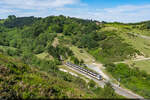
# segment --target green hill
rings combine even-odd
[[[16,61],[13,58],[0,55],[0,70],[1,68],[0,75],[0,93],[1,98],[19,98],[17,99],[22,98],[26,99],[29,98],[65,98],[83,98],[88,97],[86,98],[94,97],[94,93],[92,97],[92,93],[88,93],[83,89],[84,90],[77,88],[77,86],[76,85],[72,83],[66,82],[63,80],[48,74],[49,73],[47,73],[40,71],[36,68],[29,67],[29,66]]]
[[[64,16],[50,16],[46,18],[42,18],[26,17],[27,18],[21,17],[17,18],[12,16],[13,18],[4,19],[0,26],[1,31],[0,32],[0,73],[0,99],[32,99],[37,99],[42,98],[40,99],[55,98],[121,98],[114,91],[110,85],[108,85],[103,89],[98,86],[92,81],[86,82],[82,79],[78,77],[73,76],[68,73],[63,72],[59,70],[58,66],[62,64],[61,58],[67,60],[71,58],[76,59],[72,61],[79,61],[74,56],[73,52],[65,45],[61,45],[61,43],[54,45],[55,38],[60,38],[64,35],[58,35],[60,34],[64,34],[66,39],[68,37],[70,40],[71,33],[76,34],[78,33],[77,29],[73,29],[76,27],[81,29],[79,30],[83,32],[91,25],[87,26],[87,24],[91,24],[95,27],[95,25],[92,21],[73,18],[67,18]],[[88,31],[92,31],[96,28],[90,30]]]
[[[114,78],[118,78],[117,76],[121,75],[125,79],[120,83],[135,92],[142,95],[142,96],[149,97],[148,93],[149,89],[147,83],[150,81],[147,81],[149,76],[144,72],[140,72],[142,70],[148,71],[149,67],[149,62],[147,62],[147,68],[138,63],[133,65],[133,64],[125,62],[123,61],[129,61],[137,63],[133,61],[136,60],[140,57],[146,58],[150,56],[149,21],[140,23],[129,24],[117,23],[110,23],[87,20],[77,18],[67,17],[62,15],[58,16],[49,16],[45,18],[27,17],[18,17],[11,15],[6,19],[0,20],[0,70],[1,68],[0,77],[0,98],[55,98],[120,98],[120,96],[116,95],[110,85],[106,85],[104,89],[96,86],[92,87],[88,84],[96,84],[91,81],[87,84],[85,81],[78,77],[73,76],[67,73],[59,71],[59,66],[63,65],[63,61],[70,61],[76,64],[81,65],[86,61],[91,61],[95,58],[99,62],[104,63],[105,67],[109,66],[105,71],[109,72]],[[120,68],[121,67],[113,64],[121,62],[128,64],[118,71],[129,70],[136,66],[140,69],[138,73],[142,73],[141,79],[131,79],[130,84],[125,82],[129,79],[125,78],[126,74],[132,75],[128,73],[118,73],[120,72],[112,73],[111,71],[113,66]],[[145,88],[139,88],[143,80],[145,81],[145,85],[148,90],[145,90]],[[133,85],[134,81],[140,84],[136,86],[137,92],[134,90]],[[143,93],[140,91],[144,91]]]
[[[11,57],[5,56],[1,54],[0,55],[0,98],[3,99],[36,99],[61,98],[105,98],[105,95],[107,95],[107,88],[111,89],[110,87],[106,87],[106,88],[102,89],[98,87],[96,88],[92,88],[92,87],[88,89],[88,84],[83,81],[82,79],[74,77],[68,74],[61,72],[57,71],[57,76],[56,73],[53,72],[49,73],[42,71],[40,71],[40,69],[33,67],[27,65],[22,63],[22,62]],[[116,98],[115,94],[113,92],[113,95],[110,95],[110,98],[114,97]],[[109,98],[109,93],[108,96]]]

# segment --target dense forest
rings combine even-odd
[[[3,30],[0,35],[1,40],[0,43],[1,45],[13,47],[18,49],[23,52],[25,51],[29,51],[33,53],[38,54],[46,50],[48,50],[48,48],[51,48],[51,44],[54,39],[57,35],[58,34],[63,34],[66,36],[71,38],[70,41],[72,44],[77,46],[80,48],[87,48],[89,52],[91,51],[96,52],[95,50],[98,50],[98,48],[102,48],[101,51],[97,51],[102,53],[101,54],[97,54],[105,58],[116,58],[115,61],[119,59],[123,59],[128,57],[128,55],[132,56],[136,53],[140,53],[138,51],[133,48],[129,45],[124,43],[122,43],[122,39],[116,35],[114,31],[110,33],[106,31],[102,32],[100,31],[99,33],[100,26],[99,24],[98,26],[96,21],[89,20],[85,20],[73,18],[65,18],[67,17],[60,15],[62,16],[52,16],[44,18],[44,19],[40,18],[28,17],[29,18],[24,17],[20,18],[16,18],[15,16],[9,16],[8,19],[1,24],[1,27]],[[120,49],[120,45],[122,49],[121,50],[117,48],[116,49],[116,44]],[[23,25],[19,25],[22,20],[21,24]],[[30,21],[30,24],[27,22]],[[53,51],[49,51],[49,53],[51,52]],[[119,57],[118,59],[115,57]],[[112,41],[114,42],[109,42]],[[55,53],[50,53],[53,54]]]

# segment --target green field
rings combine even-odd
[[[16,50],[16,48],[7,46],[4,46],[0,45],[0,49],[3,50],[8,50],[8,49],[12,50]]]
[[[53,60],[53,58],[49,53],[45,52],[44,52],[40,54],[35,55],[38,57],[38,58],[48,60]]]
[[[150,39],[146,39],[139,36],[134,35],[137,34],[138,34],[146,36],[150,36],[150,31],[145,29],[146,30],[141,30],[137,28],[132,28],[132,25],[128,25],[112,24],[106,24],[104,28],[101,30],[105,31],[104,30],[110,31],[115,30],[120,37],[124,39],[124,42],[129,44],[131,45],[142,53],[145,58],[150,57]],[[129,64],[131,68],[132,67],[137,67],[141,70],[143,70],[150,74],[150,60],[147,60],[134,62],[131,60],[129,58],[127,64]]]
[[[96,60],[93,59],[95,58],[93,57],[84,50],[82,49],[80,49],[75,46],[71,46],[70,48],[74,53],[77,58],[81,60],[81,59],[85,61],[84,62],[88,64],[89,63],[91,63]]]
[[[137,29],[133,29],[131,25],[122,25],[118,24],[120,25],[116,24],[106,24],[105,28],[101,30],[105,30],[110,31],[114,29],[115,29],[120,37],[124,39],[124,43],[125,42],[132,45],[132,46],[138,50],[143,54],[146,56],[144,57],[149,57],[150,55],[150,39],[146,39],[138,36],[134,36],[134,34],[139,34],[147,36],[150,36],[149,32],[150,34],[150,31],[148,30],[142,30],[135,28]]]
[[[135,62],[131,61],[126,64],[129,64],[130,67],[136,67],[140,69],[141,70],[143,70],[149,74],[150,74],[150,60],[145,60],[141,61],[137,61]]]

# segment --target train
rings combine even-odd
[[[84,68],[71,63],[72,62],[66,62],[66,65],[74,68],[80,71],[81,72],[82,72],[98,80],[102,80],[103,79],[101,75],[88,70],[89,69],[86,69]]]

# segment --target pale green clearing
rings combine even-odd
[[[124,33],[119,35],[125,40],[123,41],[131,45],[145,55],[145,57],[150,57],[150,40],[149,39],[145,39],[141,37],[136,36],[132,36],[127,33]]]
[[[52,46],[56,47],[59,43],[59,42],[58,38],[55,38],[52,44]]]
[[[0,22],[2,25],[5,21],[4,20],[0,20]]]
[[[115,30],[120,37],[124,39],[124,43],[125,42],[133,46],[133,48],[135,48],[141,52],[143,54],[144,54],[145,57],[150,57],[150,39],[146,39],[138,36],[133,35],[135,34],[139,34],[147,36],[147,34],[150,34],[150,32],[145,30],[135,29],[133,29],[131,25],[126,25],[110,24],[106,24],[103,30],[102,28],[102,31],[111,31]]]
[[[53,60],[53,57],[50,55],[48,54],[50,53],[44,52],[40,54],[35,55],[40,59],[51,60]]]
[[[82,59],[86,64],[93,63],[91,62],[95,61],[94,57],[87,53],[84,49],[80,49],[75,46],[70,46],[70,48],[74,53],[76,57],[80,60]]]
[[[104,28],[100,31],[116,31],[119,36],[124,39],[124,42],[129,44],[133,46],[133,48],[135,48],[141,52],[144,56],[144,57],[148,58],[146,57],[150,57],[150,39],[146,39],[139,36],[136,36],[136,34],[147,36],[150,36],[150,31],[148,30],[141,30],[136,28],[132,28],[132,25],[126,25],[110,24],[106,24]],[[131,68],[132,67],[136,67],[140,69],[141,70],[143,70],[150,74],[150,60],[149,60],[133,61],[129,59],[128,58],[127,64],[129,64]]]
[[[150,30],[144,29],[145,30],[141,30],[139,29],[136,28],[132,29],[132,32],[138,34],[145,35],[146,36],[150,36]]]
[[[149,74],[150,74],[150,60],[145,60],[141,61],[135,61],[137,62],[133,61],[135,62],[131,61],[126,63],[129,64],[130,67],[136,67],[140,69],[140,70],[144,70],[145,71]]]
[[[0,49],[3,50],[8,50],[8,49],[12,50],[16,50],[17,49],[13,47],[3,46],[0,45]]]

